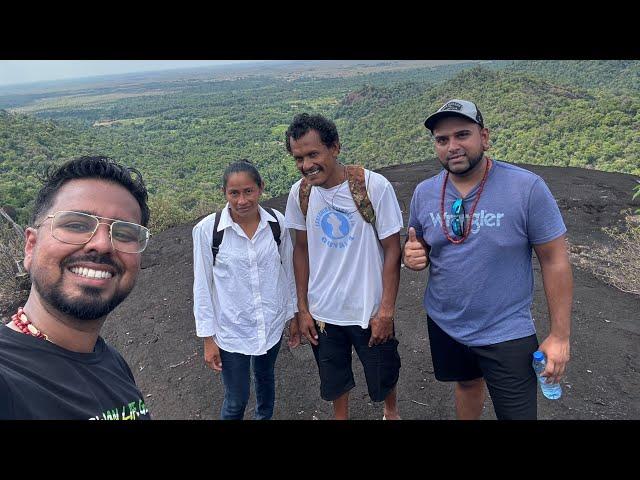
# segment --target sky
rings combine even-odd
[[[255,60],[125,60],[0,60],[0,85],[18,84],[45,81],[127,73],[175,69],[228,64],[255,62]]]

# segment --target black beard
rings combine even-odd
[[[106,316],[120,304],[129,294],[131,290],[123,291],[116,291],[112,298],[103,301],[100,296],[101,290],[93,287],[82,287],[83,297],[76,299],[70,299],[61,292],[62,278],[48,289],[43,288],[36,275],[32,275],[31,280],[40,296],[49,304],[62,313],[80,320],[94,320]],[[68,265],[76,261],[84,260],[99,264],[111,265],[119,274],[123,270],[109,257],[102,255],[84,255],[86,256],[71,258],[67,259],[61,263],[61,270],[65,270]]]
[[[444,164],[444,168],[451,173],[458,176],[464,176],[466,175],[474,169],[481,161],[484,156],[484,152],[482,152],[479,156],[474,159],[470,159],[468,168],[463,171],[459,172],[452,172],[449,167],[448,163]]]
[[[102,300],[100,297],[101,290],[93,287],[83,287],[83,297],[78,299],[72,300],[66,297],[61,291],[60,286],[61,282],[56,283],[51,289],[47,290],[43,289],[35,276],[32,281],[40,296],[50,305],[62,313],[79,320],[94,320],[106,316],[120,304],[128,295],[130,291],[123,292],[121,291],[116,292],[112,298],[107,300]]]

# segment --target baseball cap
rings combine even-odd
[[[452,99],[447,102],[436,112],[431,115],[425,120],[424,124],[426,128],[433,132],[433,127],[437,121],[444,117],[453,115],[465,117],[478,124],[483,128],[484,128],[483,118],[475,103],[466,100]]]

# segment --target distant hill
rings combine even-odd
[[[640,62],[633,60],[564,60],[560,61],[538,60],[519,61],[500,63],[499,67],[519,74],[527,73],[544,78],[552,82],[581,87],[587,89],[595,89],[602,88],[609,91],[617,92],[625,90],[637,95],[640,90]]]
[[[284,133],[294,114],[305,111],[322,113],[336,120],[343,144],[342,159],[348,163],[361,163],[373,169],[434,158],[429,132],[423,127],[424,118],[452,96],[476,100],[492,133],[492,156],[516,163],[582,167],[640,175],[640,89],[638,85],[639,61],[503,61],[374,72],[358,75],[328,77],[326,72],[306,66],[306,75],[286,76],[284,64],[277,67],[278,74],[249,76],[237,79],[181,78],[164,81],[154,77],[146,84],[142,76],[132,83],[85,90],[76,88],[23,105],[31,114],[1,113],[0,121],[0,204],[15,208],[22,223],[26,222],[30,202],[38,185],[35,175],[43,166],[80,155],[102,153],[139,168],[144,173],[152,198],[152,216],[159,229],[195,217],[220,205],[220,180],[223,168],[234,159],[249,158],[258,164],[267,185],[266,196],[283,195],[297,178],[296,167],[284,148]],[[384,61],[377,68],[387,68]]]
[[[518,74],[512,71],[497,71],[476,67],[462,72],[451,79],[431,88],[404,88],[408,94],[396,93],[390,89],[364,90],[357,102],[344,103],[336,110],[336,115],[347,127],[344,142],[356,162],[381,166],[408,162],[434,155],[428,133],[422,124],[424,118],[450,98],[471,98],[478,104],[492,133],[493,155],[511,162],[564,166],[577,166],[612,171],[640,174],[640,143],[637,138],[640,127],[640,90],[634,95],[618,95],[603,89],[587,89],[580,87],[569,87],[529,75]]]

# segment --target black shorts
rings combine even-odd
[[[369,347],[368,343],[371,335],[371,328],[363,329],[359,326],[339,326],[326,323],[322,333],[316,324],[318,335],[318,346],[312,346],[315,359],[319,369],[321,398],[327,401],[334,401],[355,386],[352,368],[352,346],[356,351],[363,367],[370,397],[373,402],[382,402],[395,386],[398,380],[401,363],[398,351],[398,340],[394,337],[382,344]]]
[[[493,403],[497,419],[537,419],[537,380],[531,364],[533,352],[538,349],[538,342],[535,334],[526,337],[484,346],[472,347],[463,345],[452,338],[437,325],[431,318],[427,317],[428,332],[435,377],[441,381],[467,381],[484,377]]]

